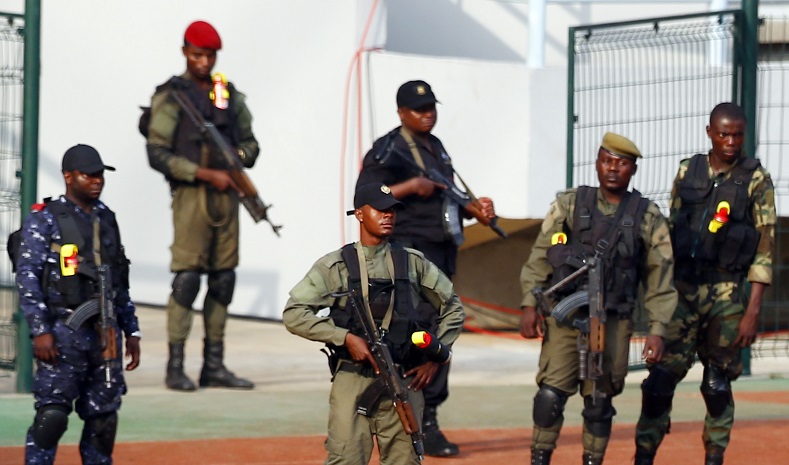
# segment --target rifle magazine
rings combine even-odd
[[[66,326],[75,331],[79,329],[87,320],[94,316],[99,314],[101,310],[100,307],[100,303],[98,299],[91,299],[78,306],[68,317],[65,322]]]

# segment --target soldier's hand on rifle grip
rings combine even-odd
[[[217,191],[224,192],[231,189],[243,195],[243,193],[238,185],[234,181],[227,171],[205,168],[198,168],[196,174],[197,179],[211,184]]]
[[[418,391],[428,386],[433,380],[439,368],[439,364],[429,361],[410,370],[405,373],[406,377],[414,375],[414,378],[408,387],[411,390]]]
[[[345,338],[345,345],[352,359],[357,362],[368,361],[372,366],[376,374],[380,374],[380,370],[369,348],[367,343],[364,339],[349,332]]]
[[[487,219],[492,219],[496,217],[494,205],[492,199],[488,197],[480,197],[477,199],[481,207],[482,212]]]
[[[433,195],[436,189],[446,189],[447,186],[433,181],[423,176],[416,176],[407,181],[406,181],[410,186],[409,190],[410,194],[417,195],[423,198],[427,198]]]
[[[131,336],[126,339],[125,348],[126,346],[126,353],[125,355],[126,359],[131,359],[129,363],[125,366],[126,371],[131,371],[135,369],[139,366],[140,358],[140,337],[135,336]]]
[[[649,335],[646,340],[642,354],[642,358],[648,363],[656,363],[662,361],[664,350],[664,342],[662,337],[654,335]]]
[[[522,307],[523,312],[520,321],[519,328],[521,336],[528,339],[544,336],[544,318],[541,313],[538,312],[535,307],[529,306]]]
[[[57,362],[58,352],[54,337],[51,333],[45,333],[33,338],[33,346],[34,356],[41,361],[53,364]]]

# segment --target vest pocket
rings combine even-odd
[[[731,224],[726,232],[719,238],[715,242],[715,250],[710,252],[710,257],[714,257],[716,251],[718,254],[718,262],[719,266],[731,271],[744,269],[750,265],[755,254],[759,239],[760,234],[755,229],[744,224]]]

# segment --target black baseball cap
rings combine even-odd
[[[406,82],[400,86],[397,92],[396,100],[398,108],[403,107],[412,109],[416,109],[431,103],[439,103],[429,84],[421,80],[415,80]]]
[[[390,188],[386,185],[381,183],[369,183],[357,187],[354,197],[354,209],[362,208],[365,205],[369,205],[379,211],[384,211],[396,207],[401,208],[405,205],[396,199],[393,195]],[[355,210],[349,210],[346,215],[353,215]]]
[[[97,150],[90,146],[82,144],[77,144],[66,151],[62,160],[62,171],[72,171],[77,170],[84,173],[97,173],[104,170],[115,171],[115,168],[104,164]]]

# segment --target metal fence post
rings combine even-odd
[[[38,157],[39,88],[40,76],[40,25],[41,9],[40,0],[26,0],[25,6],[24,87],[23,145],[21,194],[22,219],[36,199],[37,193]],[[18,317],[17,361],[16,365],[17,373],[16,383],[18,392],[32,392],[32,350],[29,329],[20,309]]]

